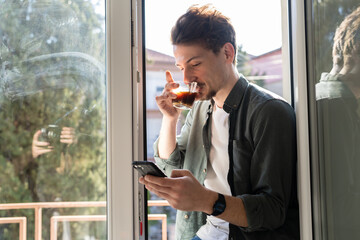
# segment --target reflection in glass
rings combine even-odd
[[[102,201],[106,201],[106,151],[105,70],[105,12],[96,11],[105,1],[68,0],[34,0],[14,1],[0,0],[0,158],[0,204],[16,203]],[[64,239],[106,239],[106,225],[104,221],[100,222],[72,223],[66,221],[58,224],[57,234]],[[50,218],[54,216],[71,215],[105,215],[105,207],[84,208],[43,208],[42,213],[42,239],[50,239]],[[27,216],[27,239],[34,239],[35,230],[34,211],[30,210],[16,210],[0,211],[0,217]],[[18,239],[18,229],[16,224],[0,225],[0,239]]]
[[[331,4],[315,5],[316,13],[331,11],[343,12],[346,17],[339,17],[337,26],[325,33],[326,37],[333,36],[333,42],[329,42],[326,47],[332,50],[332,58],[323,60],[317,54],[315,61],[317,62],[316,75],[325,70],[322,66],[329,66],[332,61],[332,68],[321,74],[320,80],[316,85],[317,116],[319,162],[320,174],[321,201],[323,213],[322,222],[324,235],[322,239],[360,239],[360,233],[360,174],[360,113],[359,109],[360,87],[360,9],[357,1],[353,1],[353,7],[338,6],[335,10]],[[333,16],[324,16],[315,14],[315,27]],[[321,41],[321,35],[314,34],[316,43]],[[317,52],[325,47],[316,45]],[[328,24],[325,28],[330,29]]]

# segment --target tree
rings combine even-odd
[[[238,47],[237,58],[237,62],[236,66],[238,71],[245,76],[245,77],[250,75],[255,76],[263,76],[267,74],[264,72],[258,72],[251,74],[252,70],[252,68],[248,62],[250,61],[250,57],[247,53],[246,51],[242,50],[242,45],[241,45],[239,46]],[[249,80],[252,82],[257,85],[261,87],[264,87],[265,83],[265,80],[263,79],[259,79],[255,81],[253,80]]]
[[[246,51],[242,50],[242,45],[240,45],[239,47],[238,45],[236,60],[237,61],[236,64],[237,70],[245,76],[250,75],[251,71],[251,66],[249,66],[248,62],[250,59],[250,58]]]
[[[72,1],[68,0],[0,0],[0,110],[0,203],[9,203],[52,201],[91,201],[106,200],[106,196],[105,97],[105,40],[102,17],[96,14],[92,3],[85,0]],[[48,153],[35,156],[33,150],[34,136],[38,132],[39,141],[50,143],[52,147]],[[14,226],[0,225],[0,239],[16,239],[18,232]],[[49,218],[53,215],[55,210],[46,210],[44,214],[43,238],[49,239]],[[60,141],[61,130],[65,127],[71,129],[72,134],[71,143],[64,143]],[[16,211],[0,212],[0,216],[32,216],[29,211]],[[28,240],[33,238],[34,222],[28,222]],[[83,233],[81,228],[72,225],[72,232],[79,236]],[[80,210],[78,211],[88,214],[98,211],[93,209]],[[105,235],[105,228],[98,234]],[[56,210],[65,214],[67,210]]]

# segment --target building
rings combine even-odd
[[[175,81],[182,81],[182,74],[180,70],[175,66],[175,61],[174,57],[152,50],[146,48],[146,109],[147,151],[147,159],[152,160],[154,154],[152,145],[157,138],[159,134],[162,119],[162,115],[158,109],[155,99],[155,97],[161,94],[164,88],[166,82],[165,75],[165,71],[170,70]],[[179,129],[181,126],[179,123]]]
[[[282,52],[281,48],[276,49],[258,56],[251,57],[250,61],[248,63],[251,69],[251,76],[247,76],[248,79],[281,96],[283,95],[282,82]]]

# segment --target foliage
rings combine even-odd
[[[245,52],[247,51],[242,50],[242,45],[240,45],[239,47],[238,45],[236,60],[237,61],[236,64],[237,70],[245,76],[249,75],[251,72],[251,67],[248,63],[250,59],[250,56]]]
[[[252,72],[252,68],[250,64],[249,65],[250,57],[246,51],[242,50],[242,45],[240,45],[239,47],[238,45],[237,58],[236,66],[239,73],[240,73],[245,76],[245,77],[250,75],[255,76],[262,76],[266,75],[266,72],[262,72],[250,73]],[[264,87],[265,83],[265,80],[261,79],[259,79],[255,81],[251,80],[247,79],[260,87]]]
[[[96,14],[92,3],[85,0],[72,1],[68,0],[0,0],[0,153],[0,203],[42,202],[63,201],[93,201],[106,200],[105,101],[105,75],[104,71],[105,53],[105,40],[102,17]],[[32,147],[34,134],[39,130],[46,130],[49,125],[56,125],[54,137],[42,133],[40,141],[49,141],[54,148],[52,152],[33,157]],[[17,239],[18,229],[11,225],[0,225],[0,239]],[[61,143],[59,139],[60,132],[63,127],[72,127],[75,131],[73,144]],[[49,239],[49,218],[56,212],[61,210],[45,210],[43,216],[43,238]],[[28,210],[20,211],[1,211],[0,216],[24,216],[32,217]],[[87,233],[75,224],[71,224],[71,232],[79,237]],[[33,238],[34,223],[28,221],[28,240]],[[99,210],[78,210],[84,214],[92,214]],[[105,229],[98,234],[105,235]]]
[[[359,6],[359,0],[313,0],[312,12],[307,13],[309,20],[312,15],[314,19],[312,26],[311,24],[313,35],[313,40],[312,44],[314,44],[313,53],[312,57],[309,62],[313,62],[313,66],[309,67],[315,67],[315,76],[311,76],[315,78],[315,81],[318,81],[322,72],[329,72],[332,67],[332,55],[333,37],[334,37],[336,28],[338,27],[345,17]],[[318,59],[320,61],[315,61]]]

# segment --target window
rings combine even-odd
[[[309,6],[307,15],[311,24],[307,30],[308,58],[308,65],[310,105],[314,109],[310,112],[311,122],[312,148],[311,148],[313,200],[314,210],[313,214],[315,239],[358,239],[360,235],[360,225],[358,219],[360,212],[360,180],[359,176],[360,164],[359,160],[360,156],[359,147],[360,142],[358,100],[356,88],[351,83],[357,83],[359,76],[356,70],[349,74],[349,70],[354,70],[351,66],[351,60],[359,57],[355,49],[360,45],[358,32],[360,28],[358,21],[360,13],[358,1],[307,1]],[[357,77],[356,81],[350,82],[352,76]],[[358,62],[353,62],[353,66],[358,67]],[[344,65],[350,66],[348,70],[344,69]],[[341,41],[337,40],[339,35]]]
[[[105,0],[75,0],[71,1],[63,0],[46,1],[42,0],[16,1],[0,0],[0,82],[1,88],[0,101],[0,166],[0,239],[18,239],[19,235],[29,239],[57,239],[57,237],[79,239],[107,239],[106,216],[106,201],[107,197],[106,178],[106,118],[105,19]]]
[[[283,57],[288,58],[287,53],[283,51],[282,36],[282,12],[280,0],[235,1],[217,1],[196,1],[201,4],[211,3],[226,15],[230,17],[237,33],[238,53],[238,69],[248,80],[284,97],[290,96],[289,92],[290,80],[287,76],[283,77],[283,72],[288,75],[289,69],[283,62]],[[170,69],[175,81],[182,81],[182,72],[175,66],[170,39],[170,32],[178,17],[182,15],[195,2],[188,0],[174,2],[163,0],[145,0],[145,35],[146,107],[146,117],[147,159],[153,162],[153,143],[157,139],[160,129],[162,116],[155,102],[155,96],[160,94],[165,84],[165,71]],[[168,225],[168,239],[174,239],[175,210],[170,207],[149,207],[149,214],[166,213]],[[149,239],[160,239],[161,233],[161,221],[149,221]],[[179,133],[187,115],[187,111],[183,111],[178,123],[177,129]],[[149,200],[159,200],[156,196],[149,194]]]

